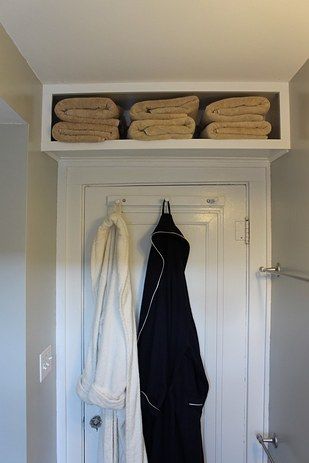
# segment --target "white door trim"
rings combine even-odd
[[[270,326],[270,286],[269,281],[257,274],[258,265],[270,264],[270,207],[269,164],[264,162],[254,163],[248,167],[242,162],[238,163],[232,160],[230,162],[187,158],[163,160],[150,157],[146,163],[144,158],[132,157],[124,169],[124,159],[114,157],[87,162],[83,160],[59,162],[58,196],[57,255],[57,307],[56,311],[57,325],[57,457],[57,463],[72,463],[67,460],[66,437],[66,390],[65,386],[66,374],[66,236],[67,193],[72,187],[78,191],[90,184],[119,185],[165,185],[185,184],[196,185],[223,184],[246,184],[248,193],[249,214],[251,225],[251,242],[249,255],[248,278],[248,304],[250,308],[248,320],[248,373],[247,432],[250,436],[258,431],[267,433],[268,429],[269,340]],[[264,461],[260,446],[256,444],[254,460],[246,463],[258,463]],[[250,373],[253,369],[259,372],[260,381],[252,380]],[[134,177],[140,181],[133,182]],[[173,177],[173,182],[168,180]],[[160,178],[160,182],[154,180]]]

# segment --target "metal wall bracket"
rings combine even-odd
[[[266,444],[272,444],[276,449],[278,446],[278,438],[276,434],[266,437],[264,437],[260,434],[257,434],[256,437],[259,442],[263,448],[267,456],[270,463],[275,463],[275,462]]]
[[[276,434],[275,433],[271,436],[267,437],[263,437],[259,434],[256,436],[260,443],[260,441],[263,441],[265,443],[269,444],[273,444],[275,447],[276,449],[278,446],[278,438]]]
[[[280,263],[277,263],[276,266],[270,267],[265,267],[261,266],[259,269],[260,272],[265,273],[271,273],[275,274],[280,273],[281,269]]]
[[[276,266],[268,267],[263,267],[263,266],[259,268],[259,271],[263,273],[269,274],[273,276],[274,275],[278,277],[280,276],[284,276],[292,278],[303,281],[309,282],[309,277],[308,275],[297,272],[283,268],[282,267],[279,262],[278,264],[277,262]]]

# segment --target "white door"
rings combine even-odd
[[[198,333],[201,353],[210,385],[210,389],[202,420],[205,460],[209,463],[246,463],[251,460],[251,456],[246,457],[247,441],[246,429],[247,375],[247,261],[248,247],[245,240],[245,220],[247,208],[247,194],[245,185],[175,186],[113,186],[87,185],[84,196],[82,243],[75,243],[73,235],[69,253],[79,255],[78,246],[82,246],[83,261],[75,261],[68,279],[68,303],[71,307],[72,329],[67,328],[70,362],[70,375],[67,379],[68,408],[67,461],[77,463],[96,463],[97,446],[100,433],[90,427],[89,420],[100,411],[93,406],[83,406],[74,391],[87,349],[94,311],[94,301],[91,289],[90,272],[90,248],[97,229],[106,214],[117,199],[123,200],[123,212],[129,227],[131,243],[131,266],[135,308],[138,316],[150,243],[150,235],[158,220],[163,198],[169,198],[175,222],[188,240],[191,248],[186,273],[192,309]],[[74,280],[82,269],[82,294],[74,294]],[[74,318],[81,318],[81,331],[73,329]],[[74,307],[79,307],[74,301],[80,300],[81,310],[74,313]],[[74,224],[69,223],[67,233],[74,232]],[[77,420],[83,421],[84,427],[77,427]]]

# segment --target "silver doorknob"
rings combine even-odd
[[[98,430],[100,427],[102,423],[102,420],[100,416],[98,415],[94,416],[89,422],[90,426],[98,431]]]

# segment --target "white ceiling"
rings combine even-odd
[[[6,30],[41,81],[51,83],[68,82],[177,81],[289,81],[309,56],[309,0],[106,0],[1,0],[0,19]]]

